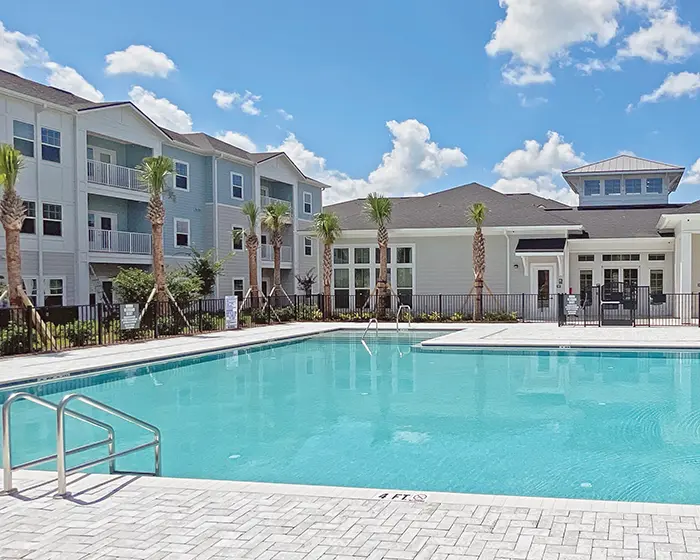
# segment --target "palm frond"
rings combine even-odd
[[[288,204],[284,202],[273,202],[264,208],[261,221],[263,226],[273,233],[282,231],[291,221],[291,216]]]
[[[363,206],[363,212],[369,221],[380,227],[384,226],[390,222],[393,206],[391,199],[383,195],[376,193],[371,193],[366,199]]]
[[[139,174],[139,178],[146,186],[151,196],[159,197],[165,195],[172,197],[172,190],[169,188],[167,180],[168,176],[174,173],[174,163],[172,159],[166,156],[158,156],[146,157],[136,168]]]
[[[488,209],[484,203],[478,202],[473,204],[468,208],[467,212],[467,216],[468,222],[473,223],[478,229],[482,226],[485,220],[488,213]]]
[[[11,145],[7,144],[0,144],[0,183],[4,189],[10,190],[14,190],[20,172],[24,166],[24,160],[22,154]]]
[[[325,245],[332,245],[339,239],[342,234],[340,219],[337,214],[330,212],[322,212],[314,215],[313,229],[321,243]]]
[[[260,216],[260,209],[256,205],[254,201],[248,199],[241,208],[241,212],[248,218],[249,224],[249,232],[255,232],[257,225],[258,220]]]

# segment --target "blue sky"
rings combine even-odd
[[[333,201],[378,191],[394,195],[428,193],[475,180],[507,192],[529,191],[573,202],[558,174],[561,170],[629,151],[641,156],[688,167],[687,181],[673,198],[678,201],[699,199],[700,157],[698,92],[700,88],[700,3],[692,0],[570,0],[565,7],[558,0],[386,1],[341,3],[308,0],[301,4],[271,0],[264,5],[238,2],[170,2],[167,10],[157,4],[125,0],[115,5],[73,2],[70,10],[39,0],[28,11],[23,4],[6,4],[0,14],[0,67],[86,95],[132,100],[163,125],[223,135],[245,148],[284,148],[305,171],[333,185]],[[116,52],[111,68],[105,57]],[[220,89],[219,106],[212,97]]]

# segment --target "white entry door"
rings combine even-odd
[[[555,294],[555,267],[552,265],[532,265],[530,273],[531,281],[531,293],[537,294],[537,309],[547,309],[553,306]]]

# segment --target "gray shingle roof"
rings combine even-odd
[[[507,196],[515,198],[520,201],[531,205],[538,208],[542,208],[550,210],[561,209],[567,209],[571,207],[554,200],[545,198],[529,193],[508,193]]]
[[[593,173],[617,173],[647,171],[657,171],[661,172],[676,171],[685,171],[684,167],[664,163],[646,159],[635,156],[623,154],[597,162],[581,166],[577,168],[566,171],[564,175],[570,174]]]
[[[676,205],[666,205],[662,206],[632,207],[583,208],[566,210],[547,211],[550,214],[556,215],[571,222],[582,225],[586,234],[591,238],[631,238],[660,237],[656,227],[661,215],[669,213],[679,207]]]
[[[466,185],[435,193],[422,197],[405,197],[392,199],[393,203],[392,219],[390,225],[392,229],[468,227],[466,215],[467,208],[477,202],[482,202],[487,206],[489,211],[485,221],[485,227],[512,226],[562,226],[575,225],[565,218],[538,208],[515,197],[508,196],[477,183]],[[338,213],[344,230],[366,230],[374,228],[363,214],[364,199],[360,199],[328,206],[324,209]]]
[[[94,105],[94,103],[63,90],[35,82],[6,71],[0,70],[0,88],[11,90],[21,94],[27,95],[53,104],[72,109],[77,109]]]

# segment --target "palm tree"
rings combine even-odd
[[[8,290],[10,305],[20,307],[23,303],[19,288],[22,284],[21,269],[20,233],[26,214],[26,208],[15,188],[19,174],[24,164],[21,153],[12,146],[7,144],[0,144],[0,185],[3,191],[2,199],[0,201],[0,220],[5,231]]]
[[[322,212],[314,215],[313,229],[318,239],[324,245],[323,268],[324,318],[327,318],[331,310],[331,291],[332,269],[332,245],[342,236],[342,231],[339,218],[337,214],[330,212]]]
[[[380,258],[379,269],[379,277],[377,281],[377,315],[380,319],[384,317],[386,306],[387,284],[387,254],[389,239],[388,231],[386,226],[391,221],[392,207],[392,201],[384,195],[380,195],[376,193],[372,193],[366,199],[363,210],[366,217],[371,222],[377,227],[377,240],[379,247],[379,254]]]
[[[486,256],[485,239],[482,231],[482,227],[489,209],[482,203],[474,203],[467,211],[468,222],[474,224],[476,228],[473,239],[472,254],[474,277],[475,300],[474,305],[474,321],[480,321],[483,317],[483,294],[484,280],[486,265]]]
[[[259,239],[257,235],[257,223],[260,216],[260,211],[253,201],[249,200],[244,203],[241,209],[242,213],[248,218],[249,225],[248,230],[244,232],[246,249],[248,254],[249,279],[252,307],[257,307],[259,295],[257,270],[258,266],[257,256],[257,252],[259,244]]]
[[[165,218],[165,208],[163,202],[163,195],[172,196],[170,189],[168,188],[167,179],[174,171],[174,164],[172,159],[162,156],[145,157],[137,168],[140,180],[145,184],[150,195],[147,212],[147,218],[152,224],[152,243],[153,269],[156,292],[154,297],[157,302],[168,302],[165,267],[163,240],[163,229]]]
[[[280,253],[283,240],[283,232],[290,222],[290,209],[288,204],[282,201],[279,201],[271,203],[265,207],[262,219],[262,225],[270,232],[272,239],[273,253],[274,261],[273,288],[276,293],[282,290],[281,283],[281,257]]]

